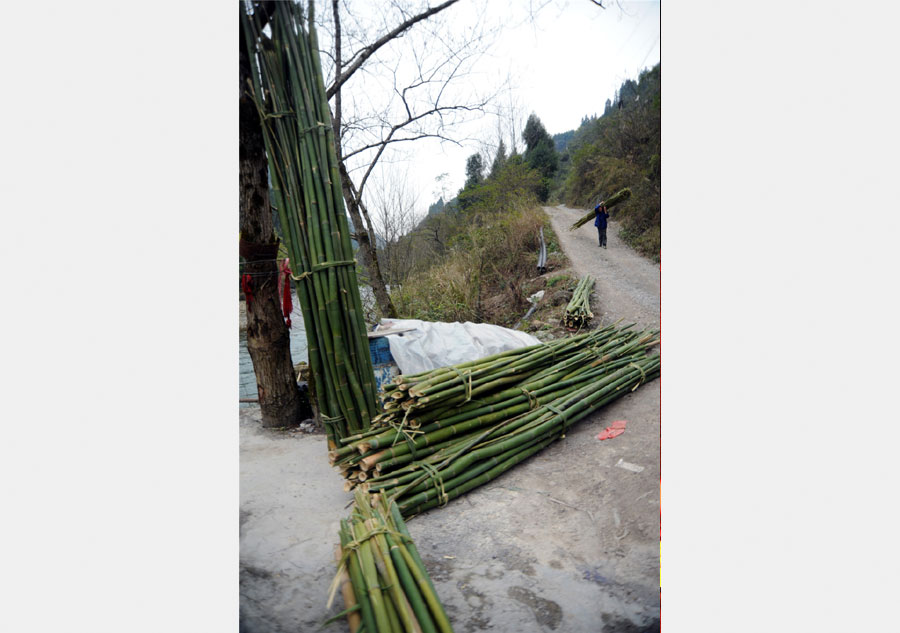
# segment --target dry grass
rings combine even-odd
[[[476,213],[464,231],[454,237],[452,249],[443,262],[413,276],[392,295],[397,309],[404,317],[435,321],[464,321],[487,322],[508,326],[513,324],[531,307],[526,298],[534,291],[529,283],[537,277],[536,263],[539,246],[539,229],[543,226],[550,253],[548,263],[551,268],[567,264],[564,255],[558,251],[557,241],[542,210],[534,204],[523,204],[503,214]]]

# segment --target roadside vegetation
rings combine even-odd
[[[414,225],[406,212],[400,222],[384,216],[381,223],[388,228],[379,250],[392,300],[400,317],[437,321],[477,321],[519,328],[548,338],[561,333],[564,308],[579,280],[567,271],[568,263],[540,205],[563,203],[574,208],[589,208],[624,187],[631,188],[632,198],[613,209],[613,218],[621,223],[620,237],[644,255],[658,262],[660,249],[660,64],[623,83],[612,99],[607,100],[602,116],[585,116],[578,128],[551,137],[536,114],[530,114],[520,136],[525,142],[524,152],[507,154],[503,141],[466,159],[466,185],[446,203],[442,197],[428,208],[428,216]],[[539,275],[535,265],[542,225],[548,249],[547,274]],[[519,322],[532,305],[528,298],[543,289],[544,296],[527,322]],[[396,200],[391,209],[404,207]]]
[[[612,100],[607,100],[602,116],[585,117],[578,129],[553,136],[560,153],[559,168],[551,196],[574,208],[590,208],[604,198],[625,187],[632,188],[632,198],[613,210],[612,219],[621,222],[621,237],[639,252],[655,261],[659,261],[660,245],[660,160],[661,138],[660,112],[661,106],[661,68],[658,64],[651,69],[643,71],[636,81],[630,79],[624,82]]]
[[[384,244],[384,250],[392,253],[384,265],[392,282],[391,297],[401,317],[437,321],[466,321],[487,322],[512,327],[531,307],[528,298],[542,287],[552,272],[568,265],[547,217],[540,207],[540,199],[548,185],[547,177],[528,163],[529,154],[505,156],[502,147],[488,172],[478,154],[467,159],[467,184],[451,202],[432,205],[429,214],[410,232]],[[537,261],[542,226],[548,251],[547,275],[538,275]]]
[[[658,262],[660,245],[660,68],[658,64],[633,80],[627,80],[607,103],[602,116],[584,116],[579,128],[551,136],[533,112],[522,129],[523,153],[517,153],[514,142],[509,156],[502,140],[465,160],[466,184],[449,201],[442,196],[429,207],[425,219],[417,220],[414,208],[418,205],[404,181],[392,181],[384,192],[377,192],[372,211],[381,229],[376,237],[378,260],[398,316],[433,321],[476,321],[516,327],[546,338],[561,334],[564,308],[579,280],[567,270],[569,264],[540,205],[562,203],[575,208],[588,208],[622,188],[631,188],[632,198],[613,209],[613,218],[621,223],[620,237],[644,255]],[[547,273],[539,275],[536,266],[541,226],[548,246]],[[544,295],[527,322],[521,319],[533,304],[528,299],[543,289]],[[361,266],[361,278],[369,277]],[[373,303],[369,316],[376,317]]]

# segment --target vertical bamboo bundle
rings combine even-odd
[[[360,626],[368,633],[452,633],[452,628],[434,587],[397,507],[378,494],[369,495],[357,489],[353,511],[350,518],[341,521],[338,571],[330,590],[329,608],[338,588],[342,589],[346,609],[336,617],[347,615],[352,631],[358,631]]]
[[[308,13],[308,26],[304,24],[301,8],[293,2],[277,2],[270,20],[271,37],[262,33],[258,16],[242,13],[251,61],[253,81],[251,90],[261,118],[274,194],[286,245],[289,252],[306,329],[310,369],[315,381],[319,409],[332,448],[343,436],[367,430],[377,410],[373,372],[334,146],[334,136],[319,58],[311,4]]]
[[[580,280],[573,294],[572,298],[566,307],[564,319],[567,328],[578,329],[584,326],[594,317],[590,309],[590,298],[593,288],[594,280],[589,274]]]

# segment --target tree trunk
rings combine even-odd
[[[251,273],[252,299],[247,296],[247,345],[255,372],[263,427],[282,427],[299,424],[301,415],[301,402],[291,359],[289,332],[283,318],[278,288],[277,248],[268,193],[267,164],[261,127],[256,108],[246,92],[251,73],[243,31],[239,35],[240,95],[239,159],[241,254],[246,258],[245,273]]]

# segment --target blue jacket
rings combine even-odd
[[[595,219],[594,226],[601,228],[607,228],[607,220],[610,215],[608,211],[600,212],[600,205],[597,205],[594,210],[595,212]]]

